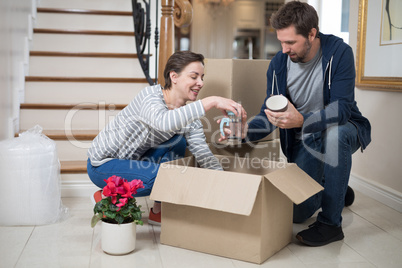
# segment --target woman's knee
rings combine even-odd
[[[94,168],[92,166],[88,166],[87,168],[87,172],[88,176],[90,179],[97,187],[102,188],[106,186],[106,182],[103,180],[108,178],[105,177],[107,176],[103,176],[94,172],[93,171]]]
[[[181,135],[176,135],[171,139],[174,139],[174,145],[173,145],[171,150],[176,156],[177,157],[184,157],[186,148],[187,147],[187,143],[185,137]]]

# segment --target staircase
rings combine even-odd
[[[131,1],[123,0],[41,0],[38,8],[29,60],[29,74],[25,78],[25,99],[20,108],[20,130],[24,131],[38,124],[44,128],[43,133],[55,141],[61,165],[62,196],[89,196],[96,188],[89,179],[86,172],[86,153],[92,140],[117,113],[127,105],[138,92],[148,84],[142,71],[135,50]]]

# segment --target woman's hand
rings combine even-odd
[[[217,108],[217,109],[221,110],[224,115],[227,115],[227,111],[232,111],[236,116],[240,116],[242,114],[247,114],[246,113],[242,106],[238,103],[230,99],[217,96],[212,96],[202,99],[201,101],[203,105],[205,111],[208,111],[213,108]]]
[[[248,129],[248,124],[247,122],[242,120],[242,139],[245,139],[247,135]],[[222,141],[227,140],[227,136],[230,136],[231,132],[229,128],[225,127],[224,130],[225,135],[224,137],[221,133],[220,135],[220,139],[219,137],[218,142],[224,142]],[[218,119],[220,120],[217,120],[217,124],[218,122],[219,126],[222,119]]]
[[[247,113],[245,109],[238,103],[236,103],[237,109],[235,110],[240,111],[241,111],[242,132],[242,137],[240,138],[244,139],[247,135],[248,128],[247,119]],[[227,136],[230,136],[231,132],[229,128],[225,127],[223,130],[225,134],[226,135],[222,135],[221,133],[219,140],[218,138],[218,141],[221,142],[227,139]],[[220,120],[217,120],[217,124],[221,125],[220,124],[222,119],[218,119]],[[226,110],[225,113],[227,116]]]

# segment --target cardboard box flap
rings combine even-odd
[[[323,187],[314,180],[306,173],[302,170],[295,164],[289,164],[286,168],[282,169],[278,169],[271,173],[265,175],[264,177],[269,180],[272,184],[282,192],[291,200],[296,204],[300,204],[301,203],[313,195],[323,190]]]
[[[173,165],[166,163],[160,166],[156,180],[151,193],[150,199],[165,202],[182,205],[186,205],[221,211],[248,216],[251,214],[262,177],[255,175],[244,174],[226,171],[220,171],[184,166]]]

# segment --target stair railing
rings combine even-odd
[[[160,39],[157,25],[155,29],[155,81],[149,76],[151,24],[150,13],[150,1],[142,0],[146,9],[141,6],[143,5],[136,0],[132,0],[133,14],[134,28],[136,48],[140,64],[143,71],[149,84],[153,85],[158,83],[164,86],[163,70],[169,57],[174,53],[174,39],[175,35],[174,30],[174,26],[181,27],[190,25],[192,21],[192,6],[188,0],[162,0],[161,5],[162,15],[160,23]],[[158,0],[156,0],[156,21],[158,21]],[[144,54],[145,48],[148,48],[148,53]],[[159,52],[159,60],[158,57],[158,46],[160,43]],[[158,66],[163,68],[158,68]]]
[[[136,0],[132,0],[132,10],[134,26],[134,34],[136,49],[140,65],[147,80],[150,85],[157,84],[157,78],[156,76],[155,81],[151,78],[149,73],[150,57],[150,45],[149,45],[151,34],[150,1],[143,0],[145,8]],[[158,30],[156,26],[155,33],[155,51],[158,51],[157,34]],[[157,71],[157,61],[155,64],[155,74]],[[147,54],[144,54],[147,47],[148,49]],[[154,21],[158,21],[158,17],[157,19]]]

